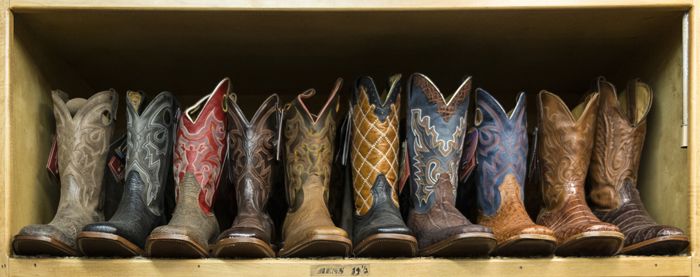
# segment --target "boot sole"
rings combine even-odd
[[[627,246],[622,249],[621,253],[627,255],[675,255],[683,251],[688,247],[689,242],[687,236],[663,236],[641,242]]]
[[[416,255],[417,251],[417,240],[412,235],[398,234],[389,234],[384,233],[380,234],[375,234],[368,237],[354,247],[354,252],[356,256],[371,257],[412,257]]]
[[[141,256],[145,253],[141,248],[124,238],[118,235],[108,233],[83,231],[78,236],[76,240],[79,248],[82,253],[87,256],[119,257],[128,257]]]
[[[556,248],[556,238],[548,235],[526,234],[514,236],[500,243],[491,255],[497,256],[520,257],[540,257],[553,255]]]
[[[347,256],[350,254],[352,245],[351,241],[347,238],[343,236],[331,235],[317,235],[303,241],[296,245],[288,249],[284,247],[280,250],[279,255],[281,257],[316,257]]]
[[[197,243],[186,235],[172,234],[155,234],[148,237],[145,250],[147,255],[153,257],[180,258],[204,258],[208,257],[208,250]]]
[[[617,254],[622,248],[624,239],[624,235],[620,232],[608,231],[592,231],[590,232],[585,232],[568,239],[557,248],[555,252],[556,256],[611,256]]]
[[[488,256],[491,251],[496,247],[497,242],[493,234],[489,233],[466,233],[455,235],[449,238],[421,249],[419,254],[423,256],[450,257],[477,257]]]
[[[260,239],[247,237],[238,237],[234,238],[225,238],[216,243],[213,249],[213,256],[223,258],[266,258],[275,257],[275,252],[269,244]]]
[[[15,253],[21,255],[35,256],[38,255],[63,256],[80,256],[80,253],[71,248],[71,247],[60,241],[47,236],[16,235],[13,240],[13,248]]]

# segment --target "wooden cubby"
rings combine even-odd
[[[357,1],[149,0],[101,1],[59,0],[0,0],[0,157],[0,274],[13,276],[162,275],[316,276],[318,268],[342,268],[346,277],[354,267],[368,268],[368,276],[495,276],[504,275],[567,276],[700,276],[700,260],[694,255],[700,246],[697,190],[700,179],[700,134],[697,123],[700,118],[700,93],[698,87],[697,21],[693,0],[595,0],[573,1],[562,0],[390,1]],[[221,77],[229,76],[248,114],[270,93],[278,93],[285,102],[303,90],[314,87],[326,95],[336,77],[345,78],[342,110],[355,78],[368,74],[382,85],[391,74],[401,73],[406,77],[413,72],[421,72],[431,77],[445,93],[455,89],[460,78],[472,74],[475,87],[482,87],[495,94],[508,108],[514,104],[516,92],[527,91],[530,122],[534,123],[535,94],[544,88],[559,94],[570,104],[581,98],[597,75],[603,75],[620,87],[630,78],[639,77],[651,85],[655,92],[639,179],[641,195],[653,217],[662,223],[678,226],[688,233],[692,244],[686,254],[669,257],[620,256],[607,258],[467,259],[371,259],[349,258],[235,260],[208,259],[192,260],[63,258],[14,257],[10,247],[12,236],[25,224],[49,222],[58,202],[58,188],[48,182],[44,166],[54,128],[50,90],[59,88],[73,95],[85,96],[105,88],[116,88],[122,99],[126,89],[139,89],[154,94],[165,89],[174,93],[187,106],[212,89]],[[684,108],[689,112],[688,147],[683,148],[682,120]],[[120,100],[119,120],[124,121],[124,102]],[[687,108],[683,104],[683,89],[689,93]]]

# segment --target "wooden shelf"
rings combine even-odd
[[[667,257],[620,257],[609,258],[567,258],[515,259],[496,258],[488,259],[447,259],[425,258],[379,260],[375,259],[278,259],[240,260],[201,259],[193,260],[153,260],[141,258],[131,259],[99,259],[55,258],[37,259],[11,258],[9,262],[9,276],[33,276],[37,275],[56,276],[98,276],[105,275],[138,276],[165,275],[169,276],[225,274],[229,276],[351,276],[352,268],[367,269],[367,274],[362,276],[526,276],[691,276],[691,256]],[[336,275],[315,274],[320,270],[332,270]],[[338,274],[340,269],[344,270],[342,274]]]
[[[555,0],[464,0],[456,1],[444,0],[432,1],[414,0],[400,1],[394,0],[372,1],[360,1],[348,0],[334,1],[330,0],[312,1],[275,1],[231,0],[224,1],[212,0],[182,0],[178,1],[160,0],[86,1],[81,0],[9,0],[10,9],[130,9],[186,9],[190,10],[257,9],[283,10],[290,9],[355,10],[381,9],[386,10],[425,9],[521,9],[526,8],[549,9],[576,8],[606,8],[645,7],[665,7],[688,8],[693,5],[694,0]]]

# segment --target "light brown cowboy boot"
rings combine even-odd
[[[626,236],[622,254],[635,255],[676,255],[688,246],[688,237],[679,228],[657,224],[648,214],[637,190],[637,174],[646,132],[646,118],[652,104],[653,94],[649,86],[636,80],[630,82],[627,89],[618,96],[613,85],[601,77],[598,81],[598,87],[601,94],[601,102],[598,114],[596,138],[590,169],[590,177],[591,185],[590,198],[594,214],[604,221],[618,226]]]
[[[102,182],[115,119],[118,100],[116,91],[111,90],[97,93],[88,99],[76,98],[66,101],[68,96],[60,91],[52,91],[56,124],[58,152],[58,160],[61,188],[59,204],[55,217],[49,224],[25,226],[14,238],[13,247],[16,253],[22,255],[38,255],[75,256],[79,255],[75,238],[85,225],[105,219],[99,206],[102,193]]]
[[[544,204],[537,218],[537,223],[548,227],[554,231],[559,244],[555,254],[561,256],[608,256],[616,254],[621,248],[624,237],[616,226],[602,222],[595,217],[586,203],[584,185],[592,150],[599,96],[597,92],[590,95],[571,112],[564,102],[553,93],[543,91],[538,94],[538,115],[539,125],[538,152]]]
[[[328,208],[328,201],[332,162],[334,151],[336,116],[338,105],[336,94],[342,84],[342,80],[338,79],[326,103],[318,114],[311,114],[303,100],[315,95],[315,90],[310,89],[297,96],[285,109],[285,123],[284,127],[285,149],[285,176],[289,207],[283,226],[283,245],[278,254],[283,257],[326,256],[345,256],[350,254],[352,244],[346,231],[335,226],[331,218]]]

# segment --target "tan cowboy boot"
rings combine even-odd
[[[283,226],[283,246],[278,254],[283,257],[330,256],[345,256],[350,254],[351,248],[351,242],[346,231],[335,226],[331,218],[328,208],[328,202],[336,123],[336,116],[338,105],[336,94],[342,84],[342,80],[338,79],[326,103],[318,114],[311,114],[303,100],[315,95],[315,90],[311,89],[297,96],[285,109],[284,137],[285,141],[285,176],[289,207]]]
[[[53,91],[54,113],[56,121],[59,172],[61,187],[59,204],[56,214],[51,222],[47,224],[26,226],[14,237],[13,246],[15,253],[22,255],[36,255],[75,256],[79,255],[76,242],[77,235],[85,225],[104,220],[100,206],[102,191],[102,182],[115,119],[118,100],[116,91],[111,90],[97,93],[88,99],[74,98],[66,102],[68,96],[60,91]]]
[[[597,92],[590,95],[571,112],[559,96],[543,90],[538,96],[538,116],[539,121],[538,152],[544,204],[537,218],[537,223],[548,227],[554,231],[559,244],[555,254],[561,256],[608,256],[616,254],[621,248],[624,237],[616,226],[602,222],[595,217],[586,203],[584,185],[592,150],[599,96]]]
[[[591,192],[590,197],[593,211],[601,220],[618,226],[626,237],[622,254],[635,255],[675,255],[687,248],[689,239],[679,228],[657,224],[648,214],[640,198],[637,188],[637,174],[646,132],[646,118],[652,104],[653,94],[650,86],[635,80],[630,82],[627,89],[618,96],[613,85],[601,77],[598,81],[598,87],[602,98],[598,114],[596,138],[590,169]]]

